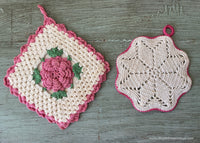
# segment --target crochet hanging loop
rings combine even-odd
[[[173,26],[170,25],[166,25],[163,29],[164,36],[165,35],[170,37],[174,35],[174,30]],[[167,29],[170,29],[171,31],[169,34],[167,31]]]
[[[48,17],[46,12],[44,8],[40,5],[38,5],[38,7],[43,15],[44,16],[44,20],[46,20]]]

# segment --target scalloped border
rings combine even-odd
[[[41,12],[44,16],[44,21],[43,25],[39,26],[35,33],[35,34],[29,36],[27,43],[21,47],[20,52],[20,54],[14,58],[14,65],[9,68],[5,77],[4,78],[4,85],[10,88],[10,93],[18,97],[19,101],[24,104],[26,104],[27,108],[31,110],[31,111],[35,111],[38,115],[39,116],[45,118],[50,122],[48,123],[55,123],[62,129],[64,129],[68,127],[70,123],[72,123],[76,121],[78,121],[80,113],[84,112],[87,108],[87,104],[92,101],[94,100],[95,93],[100,89],[101,85],[102,82],[106,80],[106,75],[110,70],[109,63],[106,61],[104,59],[103,55],[102,55],[98,52],[96,52],[95,48],[94,48],[89,44],[81,38],[76,36],[76,34],[74,32],[70,31],[67,30],[64,24],[56,24],[56,23],[52,18],[48,17],[45,11],[42,6],[38,5],[38,8],[40,8]],[[97,56],[97,60],[100,60],[104,65],[105,70],[104,74],[103,74],[99,76],[99,80],[97,84],[93,86],[93,90],[91,94],[86,96],[88,98],[87,99],[84,104],[80,105],[79,104],[79,108],[76,113],[70,115],[70,119],[65,122],[61,122],[55,121],[54,117],[53,116],[49,116],[46,114],[45,114],[44,110],[38,111],[40,110],[36,109],[34,104],[30,104],[26,101],[26,97],[25,96],[21,96],[18,92],[18,89],[11,86],[8,78],[10,74],[15,72],[15,69],[14,69],[17,63],[21,62],[20,57],[23,56],[23,53],[28,51],[28,49],[27,49],[30,44],[35,42],[35,36],[36,38],[38,34],[43,33],[43,27],[44,29],[46,25],[51,25],[49,24],[54,24],[58,29],[60,31],[64,31],[62,32],[67,33],[69,38],[74,38],[74,40],[78,40],[78,44],[81,45],[83,45],[88,48],[88,52],[92,52]]]
[[[180,95],[179,96],[174,107],[172,109],[168,110],[163,110],[158,108],[154,108],[147,110],[143,111],[136,108],[134,104],[132,99],[127,95],[121,92],[121,90],[120,92],[116,83],[118,78],[119,73],[118,64],[117,66],[117,61],[118,57],[127,52],[128,52],[129,48],[130,49],[133,42],[134,40],[135,42],[135,39],[140,37],[144,37],[148,39],[155,39],[159,37],[166,36],[170,38],[173,42],[174,47],[179,50],[183,52],[188,56],[187,53],[180,49],[176,46],[173,40],[170,36],[166,35],[161,35],[159,36],[152,37],[144,36],[140,36],[133,39],[130,44],[128,48],[119,55],[118,56],[116,60],[116,64],[117,74],[115,81],[115,87],[118,92],[123,95],[130,100],[133,106],[137,111],[142,112],[149,112],[155,110],[163,112],[169,112],[175,109],[181,97],[188,92],[191,88],[192,84],[191,85],[187,92],[185,92]],[[187,74],[191,80],[192,82],[192,80],[189,74],[189,69],[190,59],[189,62],[187,66]],[[189,57],[188,58],[189,60]]]

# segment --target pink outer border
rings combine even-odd
[[[52,18],[48,17],[45,11],[42,6],[38,5],[38,8],[40,8],[41,12],[44,16],[44,23],[41,27],[40,25],[34,35],[30,35],[26,44],[22,46],[20,50],[20,54],[14,58],[14,65],[9,68],[5,77],[4,78],[4,85],[10,88],[10,93],[18,97],[20,102],[24,104],[26,104],[27,108],[31,110],[36,112],[39,116],[45,118],[51,123],[55,123],[62,129],[64,129],[68,127],[70,123],[72,123],[79,120],[79,114],[83,112],[87,109],[87,103],[88,103],[94,100],[95,93],[99,90],[102,82],[106,80],[106,74],[110,71],[109,64],[108,62],[104,60],[104,58],[100,53],[95,51],[95,48],[94,48],[89,44],[81,38],[76,36],[76,35],[74,32],[70,31],[67,30],[64,24],[56,24],[56,23]],[[21,96],[18,92],[18,89],[11,86],[8,78],[10,74],[15,72],[15,69],[14,69],[17,63],[21,62],[20,57],[23,56],[23,53],[28,51],[27,47],[31,44],[29,43],[34,43],[35,41],[35,36],[36,38],[38,34],[43,33],[43,27],[44,29],[46,25],[50,25],[51,24],[55,24],[53,25],[57,26],[59,31],[63,31],[68,34],[69,38],[74,37],[75,40],[78,40],[79,45],[83,45],[88,48],[88,52],[92,52],[97,56],[97,60],[100,60],[104,65],[105,70],[104,74],[99,76],[99,80],[98,84],[95,85],[94,84],[92,93],[89,95],[87,95],[87,99],[84,104],[80,105],[79,104],[79,108],[75,114],[71,114],[70,116],[70,120],[67,120],[67,122],[61,122],[55,121],[54,117],[53,116],[49,116],[46,114],[45,114],[44,110],[40,111],[37,109],[36,109],[34,104],[30,104],[26,101],[26,97],[25,96]]]
[[[116,63],[117,75],[115,81],[115,87],[118,92],[123,95],[130,100],[133,106],[137,111],[142,112],[149,112],[155,110],[157,110],[163,112],[169,112],[173,110],[174,110],[178,103],[178,102],[182,96],[188,92],[189,90],[188,91],[181,94],[177,100],[176,104],[172,109],[168,110],[162,110],[158,108],[154,108],[144,111],[142,111],[136,108],[131,98],[127,95],[119,91],[118,87],[116,83],[118,78],[119,72],[117,64],[117,60],[116,59]],[[166,36],[168,35],[161,35],[159,36],[151,37],[145,36],[141,36],[139,37],[144,37],[149,39],[153,39],[164,36]],[[118,57],[127,52],[130,48],[133,42],[136,38],[135,39],[134,38],[128,48],[117,57],[118,60]],[[168,36],[171,40],[173,41],[173,46],[174,44],[175,48],[181,51],[183,51],[177,47],[174,42],[172,38]],[[189,64],[188,62],[187,70],[187,74],[191,80],[192,82],[192,80],[189,74]],[[138,36],[137,38],[139,38]]]

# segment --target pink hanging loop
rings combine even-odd
[[[174,35],[174,30],[173,26],[169,25],[166,25],[163,29],[164,36],[165,35],[170,37]],[[168,34],[166,30],[169,29],[171,30],[171,33]]]
[[[44,17],[44,19],[48,18],[47,14],[44,8],[40,5],[36,6],[39,8]]]

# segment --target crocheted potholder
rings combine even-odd
[[[117,73],[116,79],[115,86],[118,92],[126,96],[130,100],[133,105],[138,111],[145,112],[153,110],[159,110],[165,112],[173,110],[181,96],[188,91],[191,87],[192,82],[189,76],[187,69],[188,69],[189,61],[187,54],[176,47],[173,41],[170,37],[174,34],[174,30],[172,26],[168,25],[163,28],[164,35],[155,37],[145,37],[147,36],[138,37],[132,41],[129,47],[122,53],[118,57],[116,61]],[[170,29],[172,33],[168,34],[166,31],[166,29]]]
[[[31,110],[37,112],[39,116],[44,117],[51,123],[55,123],[62,129],[66,129],[70,123],[78,120],[80,113],[85,111],[88,103],[94,99],[94,95],[99,89],[102,82],[106,80],[106,73],[110,70],[108,62],[105,61],[103,56],[100,53],[96,52],[94,48],[79,37],[77,37],[75,33],[67,30],[63,24],[57,24],[52,18],[48,17],[44,9],[39,4],[38,6],[44,16],[44,25],[40,26],[34,35],[31,35],[28,40],[27,44],[21,47],[21,52],[18,56],[14,58],[14,65],[7,70],[7,74],[4,79],[4,84],[10,88],[11,93],[17,96],[20,102],[25,104]]]

